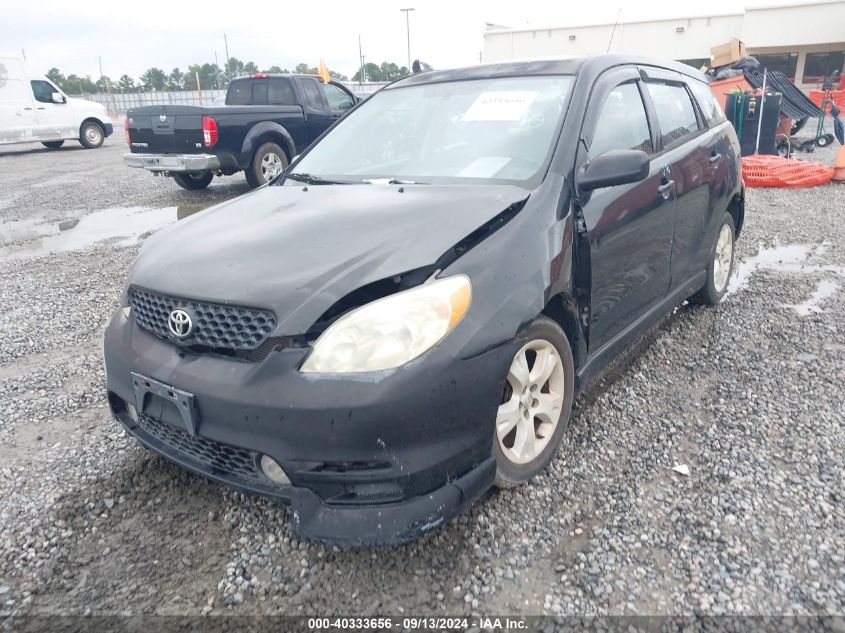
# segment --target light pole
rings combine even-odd
[[[410,43],[409,16],[410,12],[416,10],[413,8],[404,8],[399,10],[405,13],[406,17],[407,48],[407,54],[408,64],[407,66],[409,74],[411,71],[411,66]]]

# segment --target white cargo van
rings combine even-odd
[[[96,102],[69,98],[56,86],[44,77],[30,77],[21,59],[0,53],[0,145],[15,143],[40,142],[48,148],[58,148],[67,140],[77,140],[86,148],[95,148],[101,146],[105,138],[113,133],[113,126],[108,117],[104,106]]]

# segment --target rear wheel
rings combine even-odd
[[[569,421],[574,391],[574,363],[568,340],[559,326],[549,318],[540,317],[527,330],[524,344],[515,355],[509,369],[497,415],[493,444],[493,454],[497,463],[496,485],[501,488],[508,488],[524,483],[547,467],[554,455]]]
[[[245,171],[246,178],[250,186],[254,188],[265,184],[283,172],[288,167],[288,160],[286,154],[280,146],[271,142],[262,144],[256,151],[251,164]]]
[[[61,147],[64,143],[64,140],[59,140],[57,141],[50,141],[42,142],[42,146],[43,145],[48,148],[53,149],[57,149]]]
[[[711,253],[707,270],[707,279],[705,285],[694,295],[690,298],[690,302],[708,305],[715,305],[719,303],[727,290],[731,273],[733,268],[735,237],[736,232],[733,219],[730,214],[725,213]]]
[[[172,176],[175,182],[184,189],[193,190],[200,190],[206,188],[211,182],[214,174],[210,171],[202,172],[173,173]]]
[[[92,121],[88,121],[83,124],[80,130],[80,144],[87,149],[97,148],[101,146],[103,143],[105,136],[103,128],[97,123]]]

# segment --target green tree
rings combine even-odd
[[[89,94],[97,92],[97,88],[89,76],[80,77],[75,74],[71,74],[66,77],[64,90],[70,94]]]
[[[96,81],[95,86],[97,92],[104,93],[109,91],[113,89],[112,86],[113,82],[111,80],[108,76],[103,75]]]
[[[330,70],[329,73],[330,77],[335,80],[340,81],[346,81],[349,79],[346,75],[333,71]]]
[[[317,74],[317,68],[308,66],[308,64],[304,63],[300,63],[295,67],[294,72],[298,74],[310,74],[312,75]]]
[[[123,93],[131,93],[137,91],[137,87],[133,78],[125,74],[118,79],[116,84],[116,88]]]
[[[62,73],[58,69],[54,67],[47,72],[46,77],[64,91],[66,92],[68,91],[65,84],[66,83],[66,79]]]
[[[177,67],[172,70],[168,76],[167,83],[167,90],[183,90],[185,81],[185,76],[178,67]]]
[[[259,72],[259,70],[257,66],[254,62],[250,61],[245,64],[243,68],[243,72],[248,75],[255,74]]]
[[[364,80],[371,82],[379,82],[383,81],[381,67],[373,63],[366,63],[364,69],[365,73],[364,76]],[[353,76],[353,81],[361,81],[361,70],[359,69]]]
[[[163,70],[153,67],[147,70],[141,75],[140,80],[142,86],[144,90],[150,91],[154,90],[159,91],[164,90],[167,82],[167,75]]]
[[[229,60],[227,67],[227,73],[229,78],[245,75],[244,67],[244,63],[236,58],[232,56]]]
[[[290,74],[290,71],[287,69],[283,69],[276,65],[274,65],[261,72],[269,74]]]

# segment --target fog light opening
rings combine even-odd
[[[126,406],[127,412],[132,421],[136,423],[139,421],[137,409],[136,409],[135,405],[129,402],[126,402]]]
[[[281,485],[289,485],[291,482],[279,463],[272,458],[266,455],[262,455],[260,462],[261,469],[266,477],[275,483]]]

